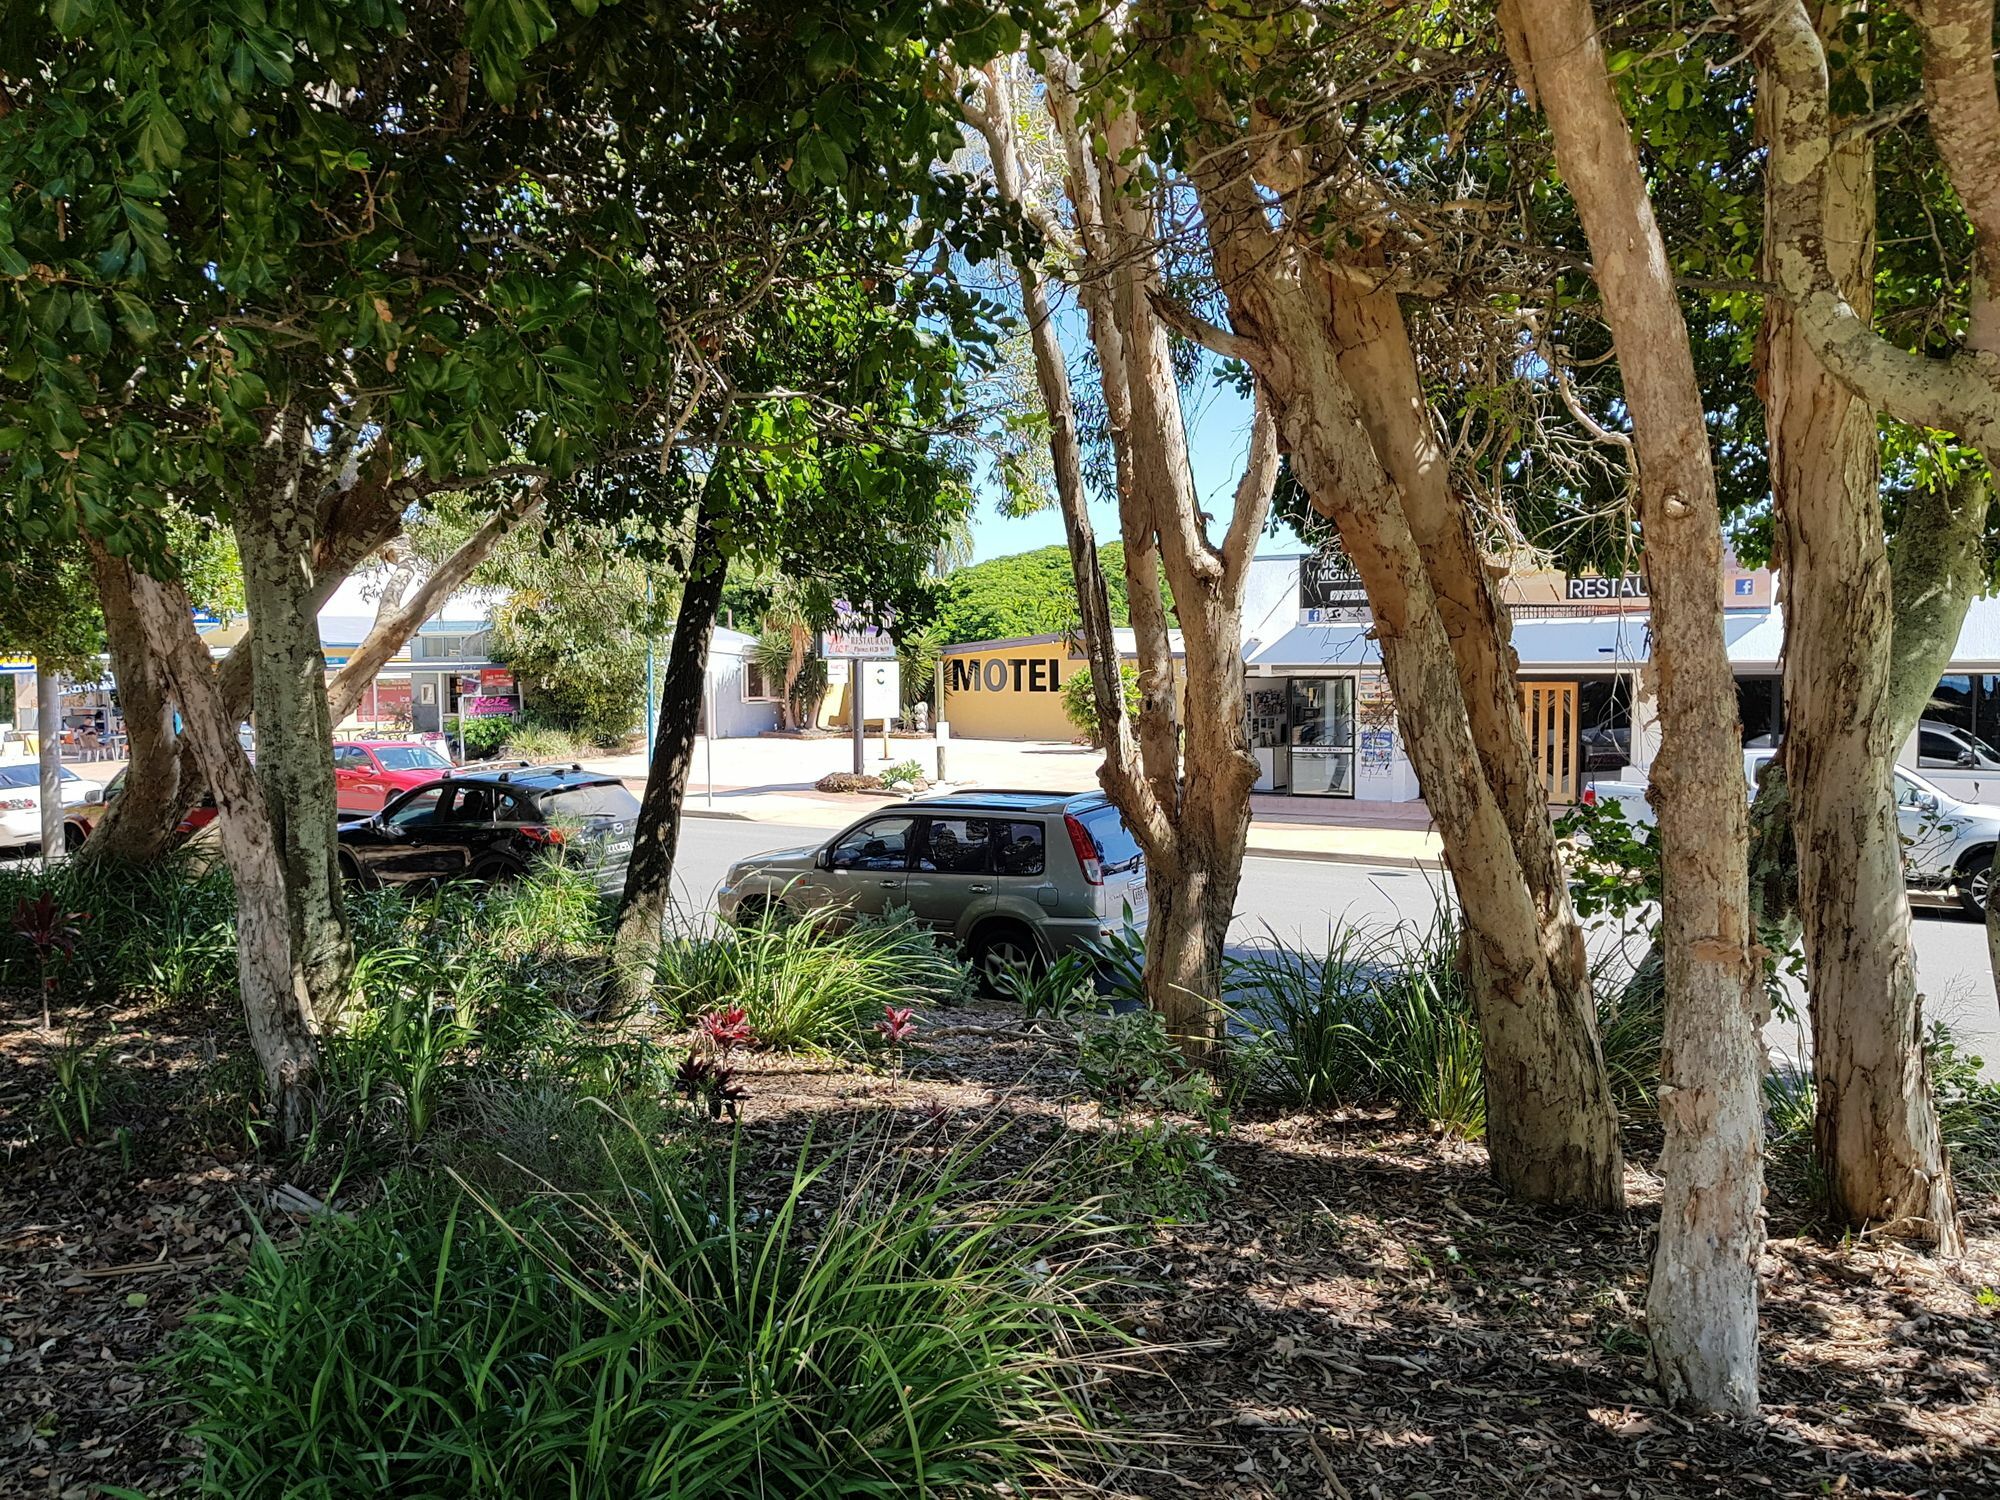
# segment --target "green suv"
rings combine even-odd
[[[865,816],[821,845],[755,855],[731,866],[718,893],[718,913],[728,922],[746,925],[776,912],[878,914],[899,907],[952,939],[987,979],[1012,965],[1033,965],[1086,946],[1122,928],[1128,917],[1142,925],[1147,905],[1144,856],[1114,807],[1102,793],[1072,794],[1025,791],[971,791],[900,802]]]

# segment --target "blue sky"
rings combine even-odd
[[[1189,428],[1189,446],[1198,494],[1218,527],[1225,526],[1247,446],[1251,410],[1249,401],[1232,390],[1203,382],[1182,397]],[[981,499],[974,523],[974,561],[1062,544],[1065,539],[1060,513],[1053,509],[1025,518],[1003,517],[989,494]],[[1116,504],[1108,498],[1091,506],[1093,522],[1102,543],[1118,539]],[[1297,552],[1304,549],[1287,527],[1280,536],[1261,539],[1260,552]]]

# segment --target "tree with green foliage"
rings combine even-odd
[[[940,591],[934,626],[943,645],[951,645],[1037,634],[1065,634],[1077,628],[1080,616],[1067,548],[1054,546],[992,559],[956,570],[947,576]],[[1105,579],[1112,623],[1118,626],[1129,625],[1123,542],[1105,543],[1096,550]]]
[[[1063,711],[1070,722],[1096,746],[1101,747],[1103,733],[1098,714],[1095,688],[1090,667],[1086,666],[1071,673],[1061,689]],[[1127,718],[1136,720],[1142,704],[1137,668],[1129,663],[1120,663],[1119,675]]]

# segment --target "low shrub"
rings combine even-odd
[[[1096,1197],[1110,1217],[1128,1223],[1201,1222],[1207,1220],[1235,1185],[1235,1179],[1218,1160],[1215,1133],[1198,1125],[1168,1117],[1138,1122],[1120,1119],[1105,1130],[1080,1136],[1067,1160],[1062,1191],[1072,1197]]]
[[[1021,1006],[1024,1019],[1035,1022],[1045,1018],[1056,1023],[1067,1023],[1100,1005],[1096,989],[1096,963],[1086,954],[1068,951],[1043,966],[1010,966],[994,976],[994,986],[1003,997],[1016,1001]]]
[[[841,793],[883,790],[885,785],[882,777],[870,774],[847,772],[831,772],[821,777],[815,784],[815,789],[822,792]]]
[[[757,1038],[766,1045],[787,1048],[849,1049],[864,1042],[887,1007],[913,1007],[957,1001],[970,989],[970,971],[904,910],[881,917],[864,917],[835,932],[818,923],[772,920],[747,926],[689,930],[668,937],[658,957],[655,996],[668,1015],[682,1025],[692,1025],[705,1012],[741,1008]]]
[[[0,871],[0,908],[10,913],[24,900],[34,904],[46,896],[58,910],[79,915],[73,948],[62,963],[63,990],[150,997],[171,1003],[213,999],[234,1004],[237,993],[234,892],[226,867],[201,849],[181,849],[146,867],[109,866],[87,859],[60,862],[50,871],[18,869]],[[34,986],[41,981],[41,963],[31,943],[13,936],[0,941],[0,982]]]
[[[891,789],[906,787],[914,788],[921,787],[926,780],[922,762],[912,759],[892,765],[880,772],[878,779],[883,787]]]
[[[513,1207],[395,1195],[351,1224],[317,1225],[294,1251],[260,1240],[240,1284],[191,1316],[168,1367],[203,1450],[201,1489],[212,1494],[503,1496],[879,1496],[1023,1493],[1093,1462],[1083,1347],[1113,1338],[1083,1304],[1093,1229],[1082,1213],[1019,1186],[972,1190],[973,1152],[920,1168],[901,1153],[804,1161],[773,1194],[753,1194],[732,1159],[718,1184],[640,1137],[637,1169],[621,1191],[600,1202],[573,1198]]]

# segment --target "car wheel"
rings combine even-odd
[[[466,878],[475,882],[492,883],[512,882],[526,872],[520,865],[502,856],[488,856],[474,863],[467,872]]]
[[[738,903],[731,918],[731,925],[738,928],[749,928],[767,925],[777,911],[775,903],[768,897],[746,897]]]
[[[343,852],[338,857],[337,863],[340,877],[343,883],[358,888],[367,888],[369,883],[361,866],[353,857]]]
[[[1955,881],[1959,901],[1966,912],[1977,919],[1985,920],[1993,880],[1995,851],[1991,849],[1981,849],[1966,857],[1959,867]]]
[[[998,977],[1011,969],[1034,969],[1042,965],[1043,959],[1032,932],[1019,922],[991,923],[977,930],[968,945],[967,956],[973,967],[980,993],[990,997],[999,995]]]
[[[63,834],[64,849],[66,853],[73,854],[80,850],[87,836],[85,829],[75,824],[65,824]]]

